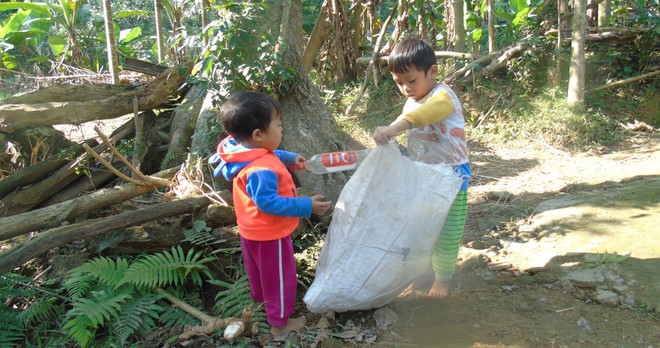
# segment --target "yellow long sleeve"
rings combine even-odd
[[[444,91],[440,91],[440,92],[430,97],[430,99],[404,115],[402,119],[410,122],[413,128],[418,128],[435,123],[443,119],[455,111],[453,103],[448,93]]]

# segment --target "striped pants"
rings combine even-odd
[[[467,190],[460,190],[451,207],[441,232],[434,246],[432,257],[432,264],[436,279],[444,281],[450,280],[455,272],[458,253],[464,230],[465,223],[467,215]]]

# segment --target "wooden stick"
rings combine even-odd
[[[93,157],[100,163],[111,171],[120,178],[128,182],[138,185],[144,186],[148,186],[147,182],[145,181],[136,180],[127,176],[117,169],[104,159],[86,144],[83,144],[83,147],[86,151],[89,154]]]
[[[173,185],[171,181],[159,178],[150,177],[143,174],[128,161],[111,143],[98,126],[95,126],[94,129],[101,138],[104,143],[113,153],[116,156],[124,163],[131,172],[137,175],[138,178],[142,181],[148,186],[158,186],[169,187]],[[104,164],[108,169],[112,170],[109,163],[110,167]],[[127,177],[122,174],[124,176],[121,178]]]
[[[619,86],[629,83],[650,78],[656,76],[660,74],[660,70],[657,70],[650,73],[645,74],[630,78],[610,83],[603,86],[586,91],[585,93],[590,93]]]

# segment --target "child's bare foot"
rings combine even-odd
[[[444,299],[448,297],[450,292],[450,281],[442,281],[435,279],[428,293],[427,297],[435,299]]]
[[[417,290],[427,287],[431,282],[433,278],[433,274],[432,273],[428,274],[424,274],[418,277],[405,289],[397,297],[404,297],[408,296],[412,294]]]
[[[273,326],[271,329],[271,333],[275,336],[279,336],[287,334],[292,331],[296,331],[302,329],[306,323],[306,318],[303,316],[296,318],[289,318],[287,322],[284,326],[278,326],[280,327]]]

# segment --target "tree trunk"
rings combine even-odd
[[[106,36],[106,41],[108,64],[109,70],[112,77],[112,84],[119,84],[118,61],[116,49],[116,44],[114,30],[114,26],[112,9],[110,0],[103,0],[104,17]]]
[[[383,52],[390,52],[399,41],[402,35],[410,31],[410,24],[409,20],[410,16],[410,6],[408,0],[399,0],[396,8],[397,12],[396,20],[394,23],[394,28],[389,38],[381,50]],[[374,76],[378,76],[377,71],[375,68],[374,72]],[[376,52],[377,54],[380,52]]]
[[[569,81],[567,101],[572,104],[583,105],[584,99],[585,73],[585,44],[586,22],[586,0],[575,0],[575,5],[573,17],[571,51],[571,61],[569,73]]]
[[[495,52],[497,49],[494,14],[493,11],[493,0],[488,0],[487,7],[487,14],[488,36],[488,52],[491,53]]]
[[[156,33],[157,49],[158,59],[158,63],[161,63],[165,58],[165,49],[163,39],[162,17],[161,10],[161,0],[154,0],[154,10]]]
[[[285,116],[283,124],[284,130],[284,136],[281,147],[286,150],[298,152],[308,158],[317,153],[337,151],[345,148],[346,138],[342,137],[333,117],[324,104],[317,89],[304,69],[302,62],[303,41],[302,32],[302,5],[301,0],[291,0],[289,14],[287,18],[282,17],[285,5],[277,1],[269,8],[265,17],[270,20],[263,23],[259,29],[264,33],[280,32],[280,42],[288,47],[282,50],[282,59],[285,64],[294,68],[298,83],[284,95],[279,98]],[[303,187],[312,192],[325,195],[329,199],[336,199],[347,178],[343,173],[328,174],[321,176],[303,171],[297,174]],[[280,30],[281,24],[285,24],[286,30]]]
[[[563,21],[562,20],[562,16],[565,5],[565,0],[556,0],[557,12],[557,27],[558,29],[556,45],[556,53],[554,56],[555,61],[555,65],[549,69],[549,82],[555,86],[559,86],[561,80],[562,48],[562,32],[561,30]]]
[[[357,5],[350,9],[348,14],[349,18],[351,45],[354,49],[356,56],[360,56],[360,45],[363,40],[365,31],[362,26],[362,23],[365,23],[368,16],[367,13],[361,5]],[[363,21],[363,13],[364,15],[365,21]]]
[[[61,203],[82,196],[98,189],[116,177],[116,174],[99,165],[99,168],[89,168],[89,174],[79,178],[74,182],[58,192],[39,205],[45,207]],[[116,165],[120,165],[117,161]]]
[[[420,38],[427,40],[429,39],[428,28],[427,22],[425,16],[426,18],[426,4],[424,0],[422,0],[418,10],[417,27],[417,32]],[[436,40],[430,40],[432,42]]]
[[[316,22],[303,53],[303,65],[305,72],[309,73],[318,53],[322,47],[324,38],[329,34],[331,27],[327,14],[329,13],[323,9],[327,6],[327,0],[325,0]]]
[[[464,23],[464,0],[453,0],[454,18],[454,31],[455,35],[454,40],[454,51],[461,52],[466,52],[466,35]]]
[[[303,54],[303,66],[307,74],[320,54],[317,70],[319,78],[322,82],[328,77],[332,77],[333,82],[343,82],[353,78],[356,74],[355,65],[356,53],[359,47],[354,45],[354,39],[349,17],[345,10],[341,0],[324,0],[319,16]]]
[[[177,216],[198,211],[210,204],[210,200],[206,196],[198,197],[152,205],[145,208],[126,212],[109,217],[96,219],[52,229],[41,233],[20,246],[4,252],[0,255],[0,275],[8,272],[34,258],[42,255],[54,248],[65,245],[74,241],[104,234],[111,231],[152,221],[162,218]]]
[[[454,0],[444,0],[445,20],[445,28],[446,32],[445,39],[445,49],[449,51],[454,51],[455,35],[455,27],[454,23],[455,19],[454,12]]]
[[[606,27],[609,25],[610,11],[610,0],[605,0],[598,4],[598,27]]]
[[[200,11],[201,13],[202,35],[203,43],[204,50],[208,48],[208,36],[206,32],[208,21],[206,10],[207,8],[207,1],[205,0],[199,0]]]

